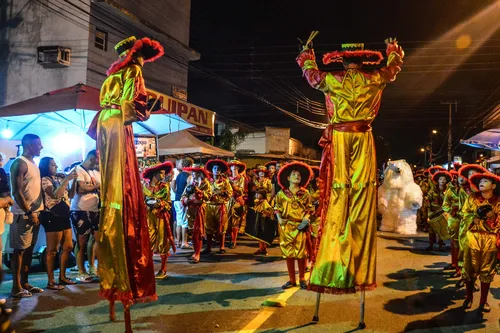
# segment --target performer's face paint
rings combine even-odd
[[[239,171],[238,166],[236,165],[231,165],[231,170],[233,174],[234,175],[238,175]]]
[[[159,180],[164,180],[166,176],[166,174],[165,170],[160,170],[162,171],[159,171],[157,175]]]
[[[300,184],[301,180],[301,175],[299,171],[294,170],[294,171],[291,172],[289,177],[288,178],[290,184]]]
[[[280,163],[276,163],[276,171],[279,171],[281,167],[281,164]]]
[[[458,181],[459,185],[463,186],[464,185],[467,183],[467,179],[463,177],[459,176],[458,179]]]
[[[487,178],[484,178],[480,180],[479,185],[479,190],[482,192],[486,192],[494,190],[496,188],[496,184],[494,184],[491,180]]]
[[[448,182],[447,178],[443,176],[441,176],[440,178],[439,176],[438,183],[441,186],[445,186]]]
[[[214,165],[212,171],[212,172],[214,176],[218,176],[220,172],[220,167],[218,165]]]
[[[264,178],[266,174],[265,172],[261,171],[260,170],[258,174],[260,178]]]

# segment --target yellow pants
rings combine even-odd
[[[246,205],[241,205],[235,198],[231,198],[227,206],[229,229],[238,228],[240,232],[244,232],[246,224],[246,212],[247,208]]]
[[[496,243],[496,235],[494,234],[483,232],[479,232],[467,231],[467,246],[463,249],[464,253],[464,263],[462,271],[464,279],[470,282],[474,282],[479,276],[479,280],[484,283],[491,283],[496,273],[496,263],[497,259],[496,256],[497,252]]]
[[[148,228],[150,239],[151,247],[153,252],[162,255],[168,255],[171,247],[170,240],[166,229],[165,220],[159,217],[154,213],[152,211],[148,211]]]
[[[460,219],[454,217],[450,217],[447,219],[448,227],[448,231],[451,239],[457,241],[458,241],[460,225]]]
[[[282,252],[283,258],[287,258],[302,259],[307,258],[307,253],[306,249],[307,241],[307,233],[298,230],[297,227],[299,226],[300,222],[287,221],[285,225],[279,225],[280,243],[280,247]]]
[[[207,204],[206,209],[205,229],[207,235],[210,235],[222,233],[226,233],[228,225],[228,221],[227,208],[225,204]]]

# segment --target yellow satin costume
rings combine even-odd
[[[388,83],[394,80],[402,62],[402,57],[396,52],[390,53],[386,67],[371,71],[349,69],[337,72],[323,72],[318,69],[313,49],[306,49],[298,56],[297,61],[310,85],[324,93],[329,124],[320,143],[325,142],[320,177],[324,177],[324,163],[331,165],[327,177],[332,180],[325,186],[331,186],[325,214],[322,218],[316,251],[316,257],[311,274],[309,284],[310,290],[335,294],[352,293],[359,289],[369,290],[376,288],[376,174],[377,168],[374,141],[370,126],[379,110],[383,91]],[[332,158],[325,159],[325,155]]]
[[[169,218],[170,218],[171,204],[170,185],[167,181],[155,186],[144,186],[144,193],[146,197],[146,203],[150,200],[155,200],[158,202],[153,205],[147,205],[148,215],[148,223],[150,240],[152,251],[161,255],[169,255],[169,252],[172,245],[166,223],[170,223]]]
[[[212,196],[211,197],[207,204],[206,211],[205,229],[207,235],[220,234],[226,233],[228,225],[228,220],[227,205],[233,194],[232,186],[227,178],[222,177],[218,179],[211,179],[210,182]]]
[[[233,196],[229,200],[227,208],[228,214],[228,222],[231,228],[239,228],[239,232],[243,233],[245,226],[244,221],[246,217],[246,207],[244,198],[246,194],[246,178],[240,174],[237,178],[229,177],[228,179],[232,187],[233,192]]]
[[[496,273],[497,252],[496,241],[497,235],[500,231],[500,201],[498,197],[494,196],[489,199],[483,199],[481,192],[470,194],[464,205],[462,211],[464,224],[467,230],[464,251],[464,263],[462,273],[465,281],[469,282],[473,282],[478,278],[483,283],[491,283]],[[496,220],[490,222],[480,219],[477,213],[477,208],[484,205],[491,205],[496,216]]]
[[[275,198],[275,212],[280,214],[284,223],[279,225],[280,247],[284,258],[304,259],[308,257],[307,248],[307,231],[298,231],[298,227],[305,217],[309,219],[314,210],[309,192],[305,188],[301,188],[298,192],[294,194],[287,189],[279,192]]]

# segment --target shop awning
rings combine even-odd
[[[158,151],[160,156],[183,155],[198,155],[222,157],[233,157],[234,153],[211,145],[200,140],[195,137],[186,130],[173,133],[159,139],[158,142]]]
[[[491,150],[496,150],[500,151],[500,129],[491,129],[482,132],[466,140],[461,140],[460,143],[477,148]]]

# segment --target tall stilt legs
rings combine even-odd
[[[110,321],[114,321],[116,320],[115,307],[115,302],[113,301],[109,301],[109,313]]]
[[[319,309],[320,305],[321,293],[317,293],[316,304],[315,313],[312,320],[314,322],[319,322]]]
[[[130,305],[125,305],[124,308],[124,313],[125,329],[125,333],[132,333],[131,319],[130,310]]]
[[[360,309],[360,321],[358,327],[358,329],[363,329],[367,326],[366,325],[364,322],[365,303],[365,289],[361,290]]]

